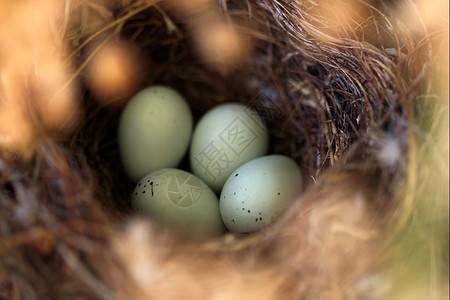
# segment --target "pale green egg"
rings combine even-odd
[[[175,167],[181,162],[188,148],[193,126],[193,118],[189,107],[182,95],[170,87],[155,85],[141,91],[132,98],[123,111],[119,122],[118,139],[122,163],[129,178],[135,182],[147,174],[157,169]]]
[[[242,233],[247,233],[255,231],[270,223],[298,197],[302,190],[302,178],[300,170],[295,161],[288,157],[280,155],[269,155],[257,158],[243,165],[233,172],[227,180],[222,190],[220,197],[220,210],[223,221],[228,229],[233,232]]]
[[[168,168],[155,171],[143,177],[137,184],[133,193],[132,200],[132,206],[134,210],[150,218],[158,223],[173,229],[185,236],[194,237],[211,237],[219,235],[224,232],[225,228],[222,221],[219,210],[219,202],[217,197],[211,189],[201,180],[191,173],[177,169]]]
[[[228,103],[217,106],[206,113],[199,121],[194,130],[190,150],[190,163],[192,172],[207,183],[214,191],[219,192],[229,175],[237,168],[248,161],[265,154],[268,148],[268,136],[267,129],[263,120],[254,110],[247,106],[237,103]]]

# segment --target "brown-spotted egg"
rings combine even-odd
[[[220,216],[218,198],[210,188],[201,180],[191,173],[177,169],[167,168],[155,171],[143,177],[137,184],[134,190],[132,198],[132,206],[134,210],[169,228],[173,229],[185,236],[194,237],[209,237],[216,236],[222,233],[225,229]]]
[[[280,155],[269,155],[254,159],[246,163],[233,172],[227,180],[224,185],[220,195],[220,211],[223,221],[228,229],[233,232],[242,233],[247,233],[255,231],[268,224],[273,220],[295,200],[299,196],[302,189],[302,178],[300,170],[294,160],[288,157]]]

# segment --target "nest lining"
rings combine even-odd
[[[112,19],[123,20],[109,32],[113,38],[132,43],[146,60],[139,72],[144,74],[140,87],[158,83],[170,85],[187,97],[196,119],[208,109],[222,102],[235,101],[252,106],[265,117],[270,130],[271,152],[289,155],[301,165],[310,190],[271,229],[240,239],[228,236],[215,241],[198,242],[182,241],[139,222],[128,226],[130,192],[134,185],[127,180],[119,163],[116,136],[117,122],[122,104],[104,106],[89,90],[87,81],[84,97],[85,118],[68,139],[43,138],[39,140],[33,163],[23,167],[11,166],[0,160],[2,188],[9,192],[2,194],[2,229],[7,238],[0,250],[7,254],[0,273],[5,297],[21,296],[27,299],[77,297],[113,299],[148,297],[175,299],[194,297],[207,299],[216,294],[232,296],[242,291],[248,299],[265,294],[266,299],[351,296],[370,297],[370,292],[353,284],[364,274],[371,273],[377,265],[372,260],[379,247],[381,231],[406,167],[403,160],[381,155],[392,142],[392,152],[398,156],[408,151],[408,124],[414,118],[410,103],[421,90],[417,87],[424,77],[423,71],[413,67],[427,60],[428,53],[414,53],[417,42],[390,23],[391,18],[366,5],[380,36],[363,38],[373,28],[353,29],[344,37],[334,38],[317,26],[326,22],[313,14],[314,5],[288,1],[282,3],[266,1],[250,2],[221,2],[226,17],[247,22],[239,28],[242,33],[254,39],[254,51],[240,66],[226,74],[208,68],[193,49],[192,32],[180,19],[176,22],[161,8],[142,2],[111,8]],[[90,39],[93,33],[88,30],[69,37],[74,45]],[[132,260],[137,259],[160,275],[140,274]],[[81,48],[78,63],[80,67],[89,56]],[[231,290],[219,272],[234,279]],[[250,292],[265,283],[268,287],[259,293]],[[200,277],[197,285],[189,278],[193,273]],[[148,276],[154,276],[151,287],[146,287]],[[299,228],[311,229],[309,233],[299,232]],[[282,274],[274,283],[272,279],[275,274]],[[129,286],[122,286],[125,279],[130,281]],[[169,23],[177,28],[170,32]],[[172,283],[164,280],[173,275]],[[330,230],[338,235],[326,235]],[[387,11],[380,3],[379,10]]]
[[[398,101],[401,97],[395,89],[395,85],[401,85],[392,73],[394,63],[381,54],[374,51],[373,46],[355,42],[349,46],[344,42],[339,46],[324,44],[309,45],[311,40],[318,39],[299,28],[295,33],[286,33],[274,24],[265,24],[267,14],[276,15],[276,10],[268,6],[260,12],[263,16],[257,16],[258,8],[251,12],[251,26],[258,29],[249,33],[250,37],[259,36],[254,54],[233,74],[224,75],[206,68],[192,49],[190,32],[183,31],[183,24],[178,24],[179,32],[167,35],[167,16],[156,9],[141,12],[122,25],[122,35],[137,45],[146,56],[143,87],[155,83],[168,84],[187,96],[196,119],[209,108],[222,102],[235,101],[252,106],[264,116],[269,126],[271,141],[271,152],[289,155],[300,164],[308,181],[333,164],[345,153],[354,142],[372,130],[385,132],[397,137],[405,132],[406,125],[398,126],[398,119],[406,119],[406,112]],[[87,109],[96,126],[85,125],[86,132],[80,132],[81,140],[91,140],[96,147],[81,146],[93,153],[88,155],[106,163],[116,161],[118,156],[114,139],[116,128],[110,124],[116,124],[120,109],[100,108],[93,101]],[[238,11],[241,16],[247,7],[236,4],[233,11]],[[99,153],[97,144],[109,146]],[[120,168],[114,167],[114,174],[123,174]],[[120,203],[124,198],[120,192],[120,197],[114,203]],[[141,26],[147,20],[153,21],[145,26]],[[107,190],[115,184],[107,183]],[[280,18],[295,18],[289,15]],[[96,134],[103,137],[93,138]]]

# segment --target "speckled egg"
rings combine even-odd
[[[268,136],[267,129],[263,120],[252,108],[238,103],[227,103],[218,106],[207,112],[199,121],[194,130],[190,150],[190,163],[192,172],[207,183],[214,191],[219,192],[229,175],[237,168],[246,162],[265,154],[268,147]]]
[[[280,155],[269,155],[254,159],[246,163],[233,172],[227,180],[223,187],[220,197],[220,211],[223,221],[228,229],[233,232],[242,233],[247,233],[255,231],[270,223],[300,195],[302,188],[302,178],[300,170],[294,160],[288,157]]]
[[[131,180],[136,181],[152,171],[162,168],[169,168],[176,167],[182,160],[188,148],[193,126],[193,118],[189,107],[184,98],[175,90],[167,86],[155,85],[141,91],[132,98],[123,111],[119,122],[118,139],[122,163],[127,174]]]
[[[220,216],[218,198],[210,188],[200,179],[188,172],[177,169],[167,168],[155,171],[143,177],[137,184],[134,190],[132,198],[132,208],[137,212],[142,214],[163,225],[173,229],[185,236],[194,237],[210,237],[220,235],[225,229]]]

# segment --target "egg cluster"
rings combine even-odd
[[[298,196],[302,189],[301,173],[296,163],[290,158],[280,155],[267,155],[269,138],[264,120],[250,107],[237,103],[221,104],[206,112],[194,127],[192,114],[183,96],[171,88],[159,84],[142,90],[131,99],[123,111],[119,124],[118,138],[122,164],[129,178],[137,183],[132,195],[132,206],[134,210],[189,236],[216,236],[224,232],[226,226],[231,232],[244,233],[253,232],[268,224]],[[176,168],[189,150],[190,172]]]

